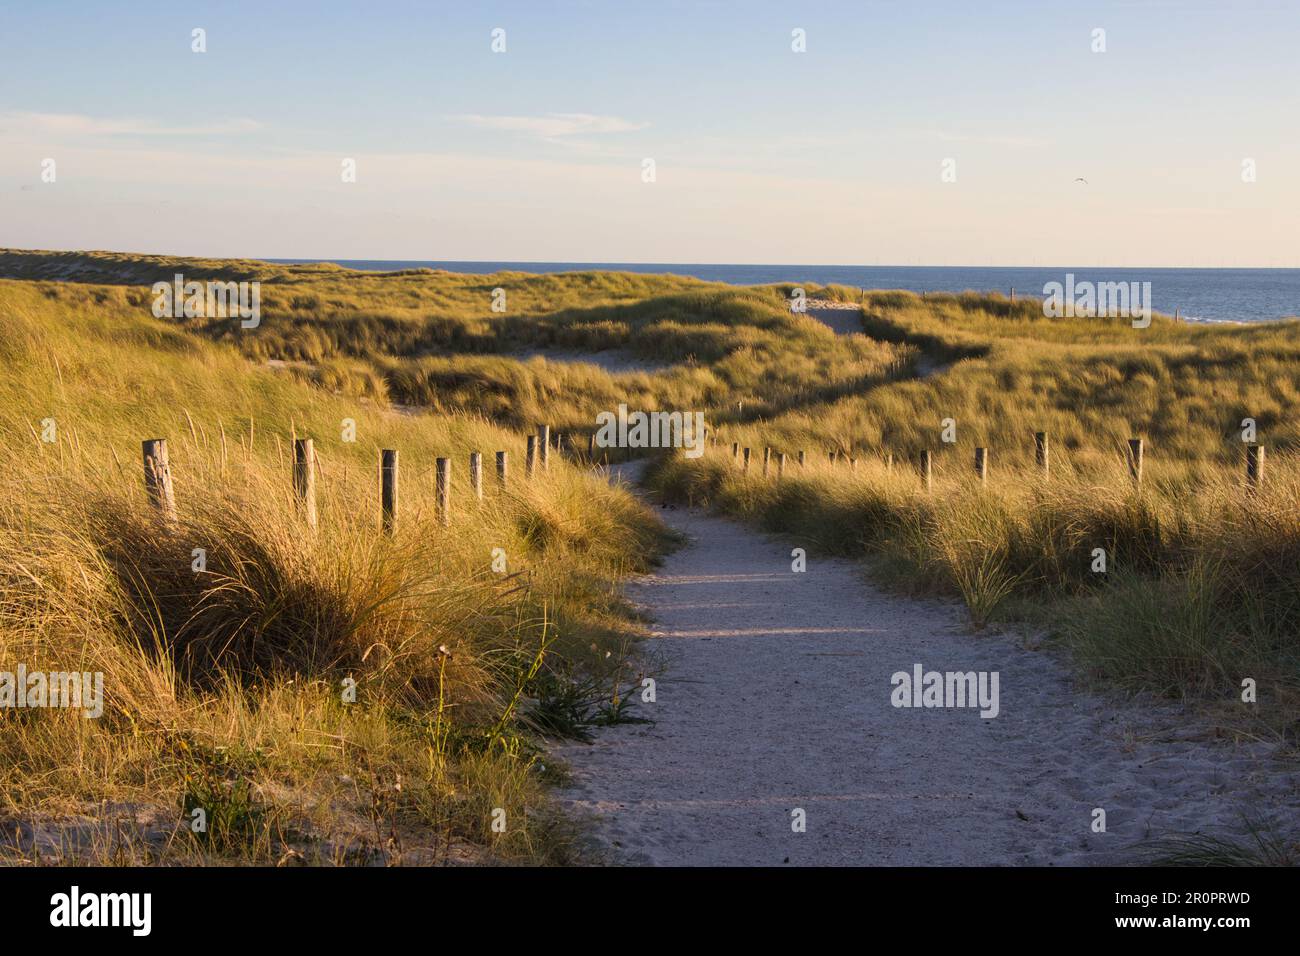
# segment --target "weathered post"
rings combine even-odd
[[[550,425],[542,425],[538,427],[538,433],[536,442],[540,456],[540,465],[543,470],[548,470],[549,466]]]
[[[1128,441],[1128,465],[1130,476],[1135,485],[1140,485],[1142,480],[1144,449],[1143,439],[1131,437]]]
[[[930,450],[921,451],[920,460],[920,470],[925,490],[928,494],[932,489],[932,454]]]
[[[534,435],[527,436],[526,459],[526,477],[531,479],[535,475],[536,466],[538,438]]]
[[[589,435],[588,442],[587,459],[589,464],[595,462],[595,444],[596,436],[594,432]]]
[[[1248,489],[1254,491],[1263,484],[1265,451],[1263,446],[1253,444],[1246,447],[1246,480]]]
[[[293,483],[296,498],[300,509],[309,528],[315,529],[317,525],[317,511],[315,489],[315,457],[313,440],[308,438],[294,440],[294,460]]]
[[[885,461],[887,473],[892,473],[894,458],[892,451],[885,453]]]
[[[988,466],[988,449],[984,447],[977,447],[975,450],[975,471],[979,481],[983,484],[987,484]]]
[[[1034,438],[1035,444],[1035,453],[1036,465],[1044,477],[1048,476],[1049,472],[1049,444],[1047,432],[1035,432]]]
[[[751,450],[747,447],[743,449],[743,458],[742,471],[747,473],[748,471],[751,454]]]
[[[146,490],[151,501],[158,510],[165,521],[174,521],[177,516],[166,442],[165,438],[142,441],[144,474]]]
[[[731,447],[733,460],[739,458],[739,443],[734,441],[733,440]]]
[[[778,480],[783,477],[785,468],[786,454],[783,452],[779,452],[777,458],[777,476]]]
[[[505,451],[498,451],[495,456],[497,481],[500,487],[504,489],[507,482],[508,466],[508,453]]]
[[[770,447],[765,447],[763,455],[762,474],[763,477],[767,477],[772,450]]]
[[[805,468],[805,451],[801,449],[798,453],[797,458],[798,464],[801,469]]]
[[[450,525],[450,499],[451,463],[449,458],[436,458],[436,508],[438,520],[444,525]]]
[[[398,454],[396,450],[384,449],[381,453],[381,504],[382,526],[384,532],[391,535],[394,531],[398,512]]]
[[[472,492],[477,500],[482,501],[483,497],[482,480],[482,455],[478,452],[471,452],[469,460],[469,478]]]

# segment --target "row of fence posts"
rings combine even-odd
[[[165,438],[143,441],[144,479],[148,497],[166,520],[176,519],[176,505]],[[307,526],[317,527],[316,482],[317,462],[312,438],[293,440],[293,492]],[[384,448],[380,454],[381,528],[390,535],[396,527],[398,512],[398,451]],[[526,438],[525,474],[528,479],[549,468],[549,451],[552,443],[550,426],[542,425]],[[451,458],[437,457],[435,465],[435,498],[437,519],[446,526],[451,520]],[[1265,453],[1264,445],[1246,445],[1246,484],[1253,491],[1263,485]],[[1145,443],[1139,438],[1128,439],[1127,460],[1129,475],[1136,487],[1142,482]],[[785,477],[787,454],[765,446],[762,458],[762,477],[767,477],[774,469],[777,479]],[[469,455],[469,486],[474,499],[483,501],[482,453],[474,452]],[[1045,477],[1050,473],[1049,438],[1045,432],[1034,433],[1036,469]],[[919,476],[927,493],[933,489],[933,453],[929,450],[921,451],[918,463]],[[990,455],[987,447],[975,448],[974,469],[978,482],[988,484]],[[743,474],[750,471],[751,449],[732,441],[731,457],[739,462]],[[509,458],[506,451],[495,452],[497,484],[503,489],[507,483]],[[858,459],[833,450],[827,454],[830,463],[847,460],[851,472],[856,470]],[[595,433],[588,437],[587,459],[595,463]],[[796,458],[800,470],[807,466],[806,452],[800,449]],[[888,471],[893,471],[894,453],[886,451],[884,459]]]
[[[142,442],[145,488],[149,500],[166,520],[171,521],[178,517],[166,439],[156,438]],[[292,483],[295,501],[305,523],[314,529],[318,522],[316,487],[317,459],[312,438],[295,438],[293,442],[293,460]],[[381,527],[385,533],[392,534],[398,521],[399,486],[399,459],[397,449],[381,449],[380,454],[380,501]],[[531,479],[540,471],[548,470],[552,430],[544,424],[526,438],[525,475]],[[438,457],[435,462],[435,500],[437,521],[447,526],[451,520],[451,458]],[[483,501],[483,453],[475,451],[469,455],[469,487],[475,500]],[[495,454],[497,485],[503,489],[508,482],[509,452],[498,450]],[[593,434],[589,454],[595,449]]]
[[[1246,447],[1246,484],[1249,489],[1254,490],[1263,485],[1265,452],[1264,446],[1249,443]],[[1144,439],[1132,438],[1127,441],[1126,461],[1130,477],[1135,486],[1140,486],[1143,477]],[[1048,434],[1044,432],[1035,432],[1034,439],[1036,469],[1046,478],[1050,473],[1050,451]],[[774,460],[776,477],[783,477],[785,470],[786,454],[765,446],[763,450],[761,474],[767,478]],[[987,484],[989,477],[990,449],[981,445],[974,450],[974,472],[980,484]],[[933,486],[933,453],[928,449],[919,454],[918,471],[926,492],[931,491]],[[751,449],[733,441],[730,446],[733,460],[739,461],[742,474],[750,471]],[[846,460],[851,471],[856,471],[858,459],[832,450],[828,455],[829,463]],[[887,470],[892,472],[894,459],[893,452],[885,452],[884,459]],[[797,453],[797,463],[801,469],[806,465],[806,453],[802,450]]]

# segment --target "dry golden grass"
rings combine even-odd
[[[207,860],[358,862],[484,858],[555,862],[575,858],[574,832],[550,807],[531,716],[552,695],[571,691],[583,674],[605,678],[638,630],[616,586],[668,542],[655,518],[629,496],[553,455],[549,473],[524,483],[522,438],[476,417],[408,415],[306,386],[140,313],[119,288],[85,292],[72,301],[44,287],[0,282],[0,430],[0,660],[6,669],[99,671],[104,674],[105,713],[95,720],[67,711],[0,710],[0,814],[37,822],[44,837],[65,844],[42,859]],[[320,525],[313,533],[294,511],[288,457],[293,435],[314,437],[320,457]],[[179,519],[165,524],[144,497],[139,451],[142,438],[168,437]],[[396,535],[379,531],[377,460],[382,446],[401,450],[401,504]],[[513,457],[513,482],[501,492],[489,472],[483,505],[467,495],[467,453],[500,449]],[[434,520],[432,466],[437,455],[453,458],[454,522],[446,529]],[[209,833],[196,836],[186,825],[196,806],[209,814]],[[102,827],[120,816],[132,822],[111,839]],[[493,809],[506,810],[506,832],[490,830]],[[343,419],[356,420],[357,441],[342,441]],[[495,547],[505,554],[509,575],[491,569]],[[356,681],[356,704],[343,701],[344,679]],[[195,548],[206,551],[206,570],[193,570]],[[152,816],[152,835],[140,835],[139,815]],[[99,824],[78,827],[70,816],[87,814]]]

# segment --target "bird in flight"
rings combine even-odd
[[[1080,182],[1085,184],[1089,184],[1087,180],[1081,177],[1076,177],[1074,181],[1076,182]]]

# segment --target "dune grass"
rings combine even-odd
[[[716,422],[753,420],[814,402],[851,394],[906,374],[914,349],[871,340],[838,338],[817,321],[790,313],[787,287],[744,289],[680,277],[597,272],[536,275],[515,272],[476,277],[425,269],[388,273],[361,273],[326,265],[282,266],[253,262],[89,254],[0,253],[0,275],[31,278],[68,274],[78,281],[43,286],[56,301],[76,306],[104,296],[121,296],[129,307],[148,311],[154,299],[147,286],[181,272],[188,278],[256,279],[261,282],[261,323],[249,330],[228,319],[167,320],[179,329],[232,345],[250,359],[336,394],[444,412],[466,412],[517,428],[545,420],[559,430],[589,433],[596,413],[625,401],[633,408],[703,410]],[[666,369],[612,373],[595,364],[546,360],[545,349],[584,352],[613,348]],[[504,312],[493,312],[495,289],[505,290]],[[118,291],[86,283],[120,283]],[[522,362],[519,357],[540,350],[542,354]]]
[[[0,659],[5,669],[98,671],[104,674],[105,713],[93,720],[69,711],[0,710],[0,816],[34,821],[58,851],[9,848],[15,860],[426,862],[450,859],[564,862],[578,857],[574,830],[550,806],[538,729],[580,731],[603,697],[579,695],[567,728],[549,717],[556,695],[608,694],[614,668],[624,664],[639,627],[618,593],[618,581],[671,543],[656,519],[629,495],[555,456],[546,475],[522,481],[523,438],[470,414],[400,415],[375,403],[330,394],[246,362],[236,351],[167,326],[130,303],[130,288],[64,289],[0,281],[0,558]],[[293,436],[313,436],[319,455],[320,523],[312,533],[294,511],[288,461]],[[165,524],[143,496],[140,441],[168,437],[179,516]],[[513,481],[478,504],[466,492],[468,451],[507,450],[515,461]],[[395,535],[379,531],[376,457],[383,446],[400,449],[402,501]],[[436,455],[453,458],[454,520],[446,529],[434,520],[432,470]],[[192,833],[189,814],[200,807],[208,816],[207,833]],[[133,825],[142,813],[161,821],[150,838]],[[343,441],[345,418],[355,421],[356,441]],[[87,831],[67,822],[87,816],[99,823]],[[505,831],[491,829],[496,809],[504,811]],[[492,569],[495,548],[507,570]]]

